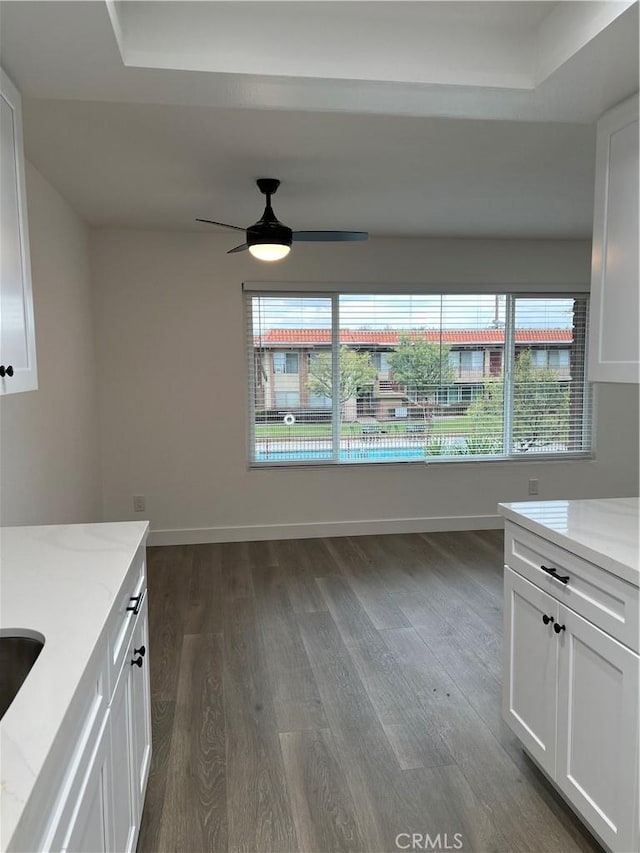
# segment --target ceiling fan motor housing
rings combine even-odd
[[[246,232],[246,242],[248,246],[263,244],[276,244],[292,246],[292,230],[276,220],[275,222],[268,222],[261,221],[249,227]]]
[[[246,229],[246,241],[248,246],[263,244],[275,244],[292,246],[292,230],[277,219],[271,206],[271,195],[275,193],[280,183],[278,179],[258,179],[257,183],[260,190],[267,198],[265,209],[260,220]]]

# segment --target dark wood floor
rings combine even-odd
[[[243,851],[257,853],[296,851],[396,851],[398,833],[439,835],[442,847],[462,841],[464,851],[520,851],[566,853],[599,849],[525,756],[501,719],[502,533],[491,531],[149,548],[150,647],[154,754],[138,850],[143,851]]]

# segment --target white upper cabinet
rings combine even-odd
[[[638,190],[639,168],[638,127],[638,97],[634,96],[603,115],[598,123],[597,138],[594,221],[591,288],[591,311],[588,378],[592,381],[637,383],[639,379],[640,353],[638,318],[640,308],[638,254]]]
[[[33,390],[37,388],[36,354],[25,183],[21,102],[20,94],[4,72],[0,69],[0,196],[1,219],[0,274],[0,395]]]

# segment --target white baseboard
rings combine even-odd
[[[436,532],[488,529],[501,529],[504,520],[498,515],[466,516],[361,520],[244,526],[151,530],[148,541],[149,546],[181,545],[283,539],[293,539],[403,533]]]

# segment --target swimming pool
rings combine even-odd
[[[398,461],[423,461],[425,457],[424,447],[408,447],[374,447],[340,448],[339,462]],[[329,448],[313,450],[257,450],[255,458],[255,462],[280,462],[333,461],[333,453]]]

